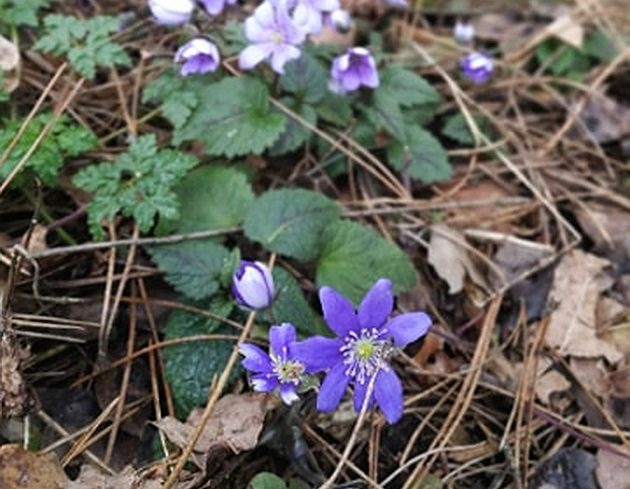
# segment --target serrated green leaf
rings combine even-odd
[[[309,104],[316,104],[325,96],[328,91],[327,84],[328,83],[326,71],[319,61],[313,56],[307,52],[303,52],[300,57],[286,64],[284,75],[280,79],[281,86],[287,91],[295,94],[297,99],[301,102]]]
[[[118,65],[127,66],[131,65],[131,60],[124,50],[121,45],[111,40],[111,34],[117,32],[119,28],[119,22],[116,17],[108,16],[96,16],[87,20],[83,20],[70,16],[51,14],[44,19],[46,34],[40,38],[34,47],[44,52],[51,52],[57,55],[66,55],[74,68],[83,76],[89,79],[93,79],[96,73],[96,68],[108,68]]]
[[[165,373],[172,392],[178,417],[185,418],[194,407],[205,404],[213,377],[221,375],[233,348],[233,344],[229,341],[220,340],[200,341],[164,347]],[[196,335],[217,333],[223,331],[218,321],[182,311],[174,311],[169,317],[165,327],[165,340],[173,339]],[[210,304],[210,311],[221,317],[228,317],[233,307],[233,301],[226,298],[218,298]],[[230,382],[234,381],[240,373],[240,367],[236,367],[230,377]]]
[[[442,134],[464,145],[474,145],[474,137],[462,113],[458,112],[447,119],[442,130]],[[494,136],[494,132],[491,122],[483,116],[478,115],[473,117],[480,131],[487,137],[492,140]]]
[[[37,27],[38,23],[37,15],[39,10],[50,6],[53,0],[0,0],[0,21],[13,26],[18,26],[23,25],[31,27]]]
[[[250,208],[245,220],[244,227],[245,233],[249,239],[259,242],[269,250],[304,261],[309,261],[317,258],[324,244],[323,232],[330,223],[335,221],[339,215],[339,209],[334,202],[320,194],[302,189],[282,189],[269,191],[258,198]]]
[[[273,304],[273,308],[274,322],[279,323],[287,322],[292,324],[297,328],[299,332],[305,335],[311,335],[320,332],[325,329],[321,320],[313,311],[306,300],[302,291],[298,284],[291,274],[281,267],[276,266],[273,271],[274,285],[276,294],[276,298]]]
[[[404,139],[405,129],[405,123],[402,111],[395,97],[387,91],[376,91],[373,93],[371,105],[362,107],[363,110],[369,122],[378,130],[382,129],[387,131],[390,135],[398,139]]]
[[[263,472],[258,474],[251,480],[249,485],[249,489],[287,489],[287,487],[283,480],[274,474],[267,472]]]
[[[386,92],[392,96],[401,107],[408,107],[423,104],[438,104],[442,101],[439,93],[422,77],[413,72],[406,69],[399,65],[390,65],[380,71],[380,84],[376,92]]]
[[[196,240],[152,247],[148,248],[153,260],[164,274],[165,280],[181,293],[192,299],[203,299],[211,296],[219,289],[222,270],[229,257],[229,251],[221,245],[209,240]]]
[[[269,92],[265,84],[255,78],[243,77],[241,78],[227,78],[219,82],[206,85],[198,94],[199,103],[185,123],[174,131],[173,140],[176,145],[186,141],[200,140],[204,143],[206,152],[211,155],[224,155],[230,158],[251,153],[261,153],[279,138],[287,122],[286,117],[272,110],[268,101]]]
[[[411,178],[427,183],[448,180],[452,175],[452,168],[448,160],[448,156],[440,142],[427,131],[417,126],[411,125],[406,127],[405,136],[405,144],[398,141],[392,141],[387,149],[388,164],[399,171],[406,170]]]
[[[371,229],[350,221],[343,220],[329,227],[326,233],[326,245],[318,262],[316,274],[316,279],[318,286],[330,286],[357,304],[378,278],[388,278],[392,280],[396,291],[411,289],[415,283],[415,270],[408,256],[397,246],[381,237]]]
[[[224,229],[239,225],[243,222],[246,213],[254,199],[254,193],[245,175],[237,169],[220,165],[212,165],[198,168],[189,173],[175,189],[180,202],[179,218],[175,220],[160,219],[158,234],[166,234],[171,232],[186,233],[216,229]]]
[[[62,115],[41,142],[36,150],[27,161],[25,168],[32,171],[41,179],[44,184],[52,186],[56,184],[58,175],[66,159],[77,156],[98,146],[98,141],[95,135],[81,126],[74,124],[67,116]],[[51,113],[42,113],[33,118],[9,155],[7,160],[0,168],[0,178],[5,178],[15,167],[27,152],[45,127],[53,117]],[[5,129],[0,130],[0,148],[7,148],[18,132],[22,124],[21,120],[7,121]]]
[[[274,144],[270,150],[271,156],[279,156],[296,150],[308,140],[312,132],[302,124],[294,119],[290,118],[283,132],[279,138]],[[303,105],[293,110],[308,123],[315,126],[317,122],[317,115],[314,109],[309,105]]]
[[[193,156],[169,149],[159,150],[154,135],[144,135],[132,143],[127,152],[120,155],[114,164],[108,162],[89,166],[79,172],[73,179],[74,184],[83,189],[94,194],[92,200],[87,206],[89,227],[94,237],[100,239],[103,235],[101,224],[103,220],[111,220],[118,212],[127,217],[133,217],[142,232],[148,231],[154,224],[157,216],[173,220],[179,217],[179,202],[173,188],[198,161]]]

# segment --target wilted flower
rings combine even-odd
[[[402,314],[387,320],[393,309],[394,301],[391,280],[381,278],[369,289],[356,312],[350,301],[329,287],[323,287],[319,294],[325,321],[338,338],[328,338],[316,336],[294,344],[292,348],[293,357],[302,362],[309,372],[329,370],[318,393],[317,406],[320,411],[333,411],[351,382],[354,387],[354,408],[358,412],[363,404],[371,378],[376,375],[373,394],[368,401],[368,406],[376,401],[389,423],[394,423],[401,418],[403,409],[403,394],[401,382],[387,361],[398,347],[403,347],[426,334],[431,325],[431,320],[427,314],[420,312]]]
[[[349,12],[343,9],[338,9],[331,12],[324,13],[323,20],[324,24],[328,26],[341,33],[345,33],[349,31],[352,25],[352,19]]]
[[[332,65],[331,72],[331,80],[329,85],[332,90],[339,93],[346,93],[356,90],[361,86],[366,86],[372,88],[378,87],[379,83],[379,78],[378,73],[374,59],[368,50],[363,47],[354,47],[348,49],[346,53],[335,58]]]
[[[458,20],[455,25],[453,32],[453,36],[457,43],[464,45],[471,43],[475,35],[475,30],[473,25],[469,22],[463,22]]]
[[[274,299],[274,286],[272,274],[268,267],[264,263],[242,260],[237,271],[234,273],[232,281],[232,292],[237,302],[243,307],[256,310],[260,309],[264,309],[271,305]]]
[[[209,14],[213,15],[217,15],[221,13],[224,9],[226,5],[231,5],[235,4],[237,0],[199,0],[199,1],[203,7]]]
[[[247,38],[252,44],[244,49],[239,55],[239,65],[241,69],[251,69],[265,59],[270,60],[273,70],[281,75],[284,71],[284,66],[287,62],[300,56],[300,51],[297,46],[304,41],[306,34],[288,13],[286,2],[278,0],[273,3],[266,1],[256,8],[252,16],[245,21],[245,33]]]
[[[154,17],[159,24],[172,26],[184,24],[189,21],[195,6],[194,0],[149,0],[148,5]]]
[[[297,24],[309,34],[316,34],[321,31],[323,24],[323,15],[338,10],[340,7],[339,0],[297,0],[297,4],[294,11],[294,16]]]
[[[460,61],[460,66],[465,76],[477,84],[485,83],[491,76],[494,68],[494,60],[489,56],[480,52],[473,52]]]
[[[251,381],[254,390],[260,392],[272,392],[277,388],[284,403],[289,404],[298,399],[297,389],[301,384],[305,370],[304,364],[294,358],[292,347],[296,339],[296,332],[293,325],[286,323],[279,326],[271,326],[269,333],[270,349],[268,354],[258,347],[249,343],[242,343],[239,350],[245,357],[242,362],[243,367],[252,372]]]
[[[189,41],[179,48],[175,56],[175,63],[183,63],[180,72],[183,77],[191,74],[202,74],[208,72],[215,71],[219,65],[220,57],[218,50],[215,44],[204,38],[196,38]]]

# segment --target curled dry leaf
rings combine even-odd
[[[195,452],[204,454],[214,447],[219,446],[226,446],[236,453],[250,450],[256,447],[263,427],[266,414],[277,405],[276,397],[266,394],[248,393],[246,394],[227,394],[218,401],[211,416],[194,448]],[[203,408],[196,408],[190,414],[187,421],[183,423],[172,417],[165,417],[155,423],[175,445],[181,448],[186,446],[202,417]]]
[[[613,260],[622,259],[630,259],[630,213],[618,207],[596,203],[590,203],[577,209],[575,214],[579,224],[585,234],[594,242],[596,250],[602,253],[610,253]],[[629,131],[630,129],[630,117],[629,119]]]
[[[600,449],[597,453],[596,458],[596,468],[595,470],[600,489],[630,489],[630,452],[625,457],[607,450]]]
[[[66,488],[67,478],[56,457],[51,454],[39,454],[25,450],[21,445],[7,444],[0,447],[0,488],[5,489],[62,489]]]
[[[556,270],[550,297],[552,304],[558,304],[552,313],[546,335],[546,340],[550,346],[554,347],[563,355],[592,358],[603,357],[611,363],[616,365],[623,357],[623,353],[613,344],[600,337],[596,328],[596,308],[601,292],[610,286],[610,281],[603,271],[610,264],[608,261],[579,250],[573,250],[563,257]]]
[[[4,72],[5,78],[5,86],[3,87],[7,92],[11,92],[17,88],[19,81],[18,83],[17,69],[20,62],[20,54],[17,46],[0,34],[0,71]]]
[[[440,277],[448,283],[450,295],[463,291],[465,275],[469,276],[475,284],[487,290],[487,285],[484,277],[469,255],[467,249],[466,240],[461,233],[445,225],[432,225],[428,253],[428,260]]]

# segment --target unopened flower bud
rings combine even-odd
[[[465,76],[475,83],[480,84],[486,82],[491,76],[494,69],[494,60],[489,56],[480,52],[473,52],[460,61],[460,66]]]
[[[179,48],[175,56],[175,63],[183,63],[180,72],[183,77],[191,74],[202,74],[216,70],[219,65],[220,57],[218,50],[215,44],[205,38],[199,37],[189,41]]]
[[[348,11],[343,9],[338,9],[326,14],[326,24],[328,25],[340,33],[347,33],[350,29],[352,25],[352,20],[350,15]]]
[[[471,43],[475,35],[475,31],[474,27],[471,23],[467,22],[463,22],[458,20],[453,30],[453,36],[457,43],[462,45],[466,45]]]
[[[174,26],[184,24],[188,22],[196,5],[193,0],[149,0],[148,5],[157,23],[164,25]]]
[[[271,305],[274,299],[274,286],[272,274],[268,267],[262,263],[243,260],[240,264],[238,270],[234,273],[232,283],[232,292],[237,302],[243,307],[256,310],[260,309],[264,309]]]

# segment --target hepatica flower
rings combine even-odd
[[[297,23],[309,34],[316,34],[321,31],[323,24],[323,18],[324,14],[328,14],[340,8],[339,0],[298,0],[294,12]]]
[[[157,23],[164,25],[174,26],[184,24],[189,21],[195,6],[194,0],[149,0],[148,5]]]
[[[204,9],[211,15],[219,15],[224,9],[226,5],[234,5],[237,0],[199,0]]]
[[[220,60],[220,56],[216,45],[210,41],[204,38],[196,38],[189,41],[179,48],[175,56],[175,63],[183,63],[180,72],[183,77],[191,74],[202,74],[208,72],[214,71],[218,68]]]
[[[328,371],[318,394],[317,406],[320,411],[331,411],[336,408],[348,386],[352,383],[354,390],[354,409],[359,412],[363,404],[371,377],[376,376],[373,393],[368,402],[369,406],[376,402],[390,424],[397,422],[403,414],[403,392],[401,383],[388,361],[397,348],[401,348],[425,335],[431,326],[431,319],[423,312],[405,313],[389,319],[394,303],[391,280],[379,279],[364,297],[356,312],[350,301],[329,287],[322,287],[319,295],[326,323],[338,337],[332,338],[316,336],[291,345],[294,358],[303,363],[309,372]]]
[[[379,83],[379,78],[375,61],[368,49],[361,47],[354,47],[348,49],[346,53],[335,58],[331,68],[331,80],[329,86],[332,90],[338,93],[345,93],[354,91],[363,86],[374,88],[378,87]]]
[[[270,348],[269,355],[257,346],[249,343],[243,343],[240,347],[240,352],[245,357],[242,362],[243,367],[252,372],[251,381],[254,390],[260,392],[272,392],[277,389],[284,403],[290,404],[299,398],[297,390],[301,384],[305,370],[305,365],[293,357],[292,347],[296,340],[296,332],[293,325],[286,323],[279,326],[271,326],[269,333]]]
[[[491,77],[494,67],[494,60],[489,56],[480,52],[474,52],[464,57],[460,62],[460,67],[464,75],[476,84],[481,84],[487,81]]]
[[[469,44],[473,41],[475,34],[475,30],[473,24],[469,22],[458,20],[455,25],[453,31],[453,36],[457,43],[463,45]]]
[[[284,66],[287,62],[300,56],[300,50],[298,46],[304,41],[306,34],[289,14],[286,2],[282,0],[266,1],[256,8],[252,16],[245,21],[245,34],[251,45],[245,48],[239,55],[239,65],[243,70],[251,69],[264,60],[269,60],[274,71],[280,74],[284,73]]]
[[[270,306],[274,299],[275,295],[273,278],[271,272],[267,266],[261,262],[242,260],[232,279],[232,292],[237,302],[244,308],[255,310],[264,309]]]

